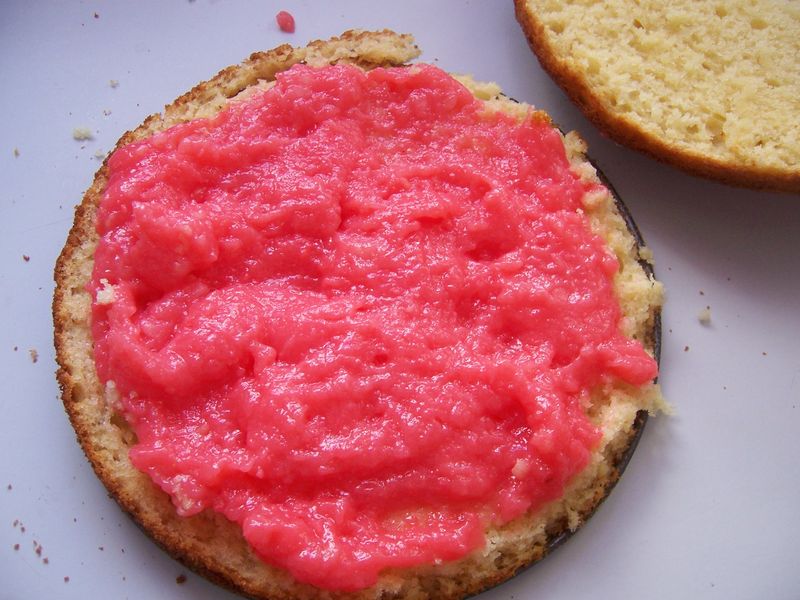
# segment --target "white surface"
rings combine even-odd
[[[61,406],[55,381],[50,310],[53,264],[69,229],[73,210],[99,164],[93,153],[108,150],[122,133],[202,79],[260,49],[334,35],[352,27],[393,29],[415,33],[426,59],[448,69],[499,82],[511,96],[546,108],[565,129],[578,128],[590,142],[591,154],[620,191],[656,256],[657,272],[669,292],[664,318],[662,385],[678,413],[651,421],[623,481],[589,524],[550,558],[481,598],[498,600],[516,598],[653,598],[790,599],[800,597],[797,541],[800,537],[800,476],[796,465],[800,454],[800,197],[736,189],[690,177],[616,145],[601,137],[550,81],[528,49],[508,1],[299,2],[184,0],[133,2],[5,2],[0,3],[0,242],[3,325],[0,329],[0,366],[5,384],[0,401],[0,593],[1,599],[164,598],[226,599],[234,597],[194,575],[159,551],[108,498],[80,451]],[[279,33],[273,15],[285,7],[297,18],[295,35]],[[71,139],[74,126],[91,126],[96,138],[84,144]],[[710,304],[712,325],[701,326],[697,315]],[[181,572],[189,576],[184,585],[174,583]],[[28,349],[38,350],[38,362],[32,362]],[[34,540],[43,546],[41,558],[35,553]]]

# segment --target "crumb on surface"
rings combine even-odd
[[[15,543],[13,546],[13,549],[16,551],[18,551],[20,547],[19,543]]]
[[[13,154],[15,158],[20,156],[20,152],[18,148],[15,147],[13,150]]]
[[[104,116],[108,116],[112,114],[112,111],[109,109],[103,109],[103,111],[102,111]]]
[[[684,352],[688,352],[690,348],[687,344],[684,348]]]
[[[68,583],[70,580],[69,576],[64,576],[63,580],[64,580],[65,583]]]
[[[39,355],[38,356],[38,351],[35,349],[31,349],[30,348],[29,353],[31,360],[33,363],[37,363]]]
[[[706,306],[703,310],[701,310],[698,316],[698,319],[701,324],[707,326],[711,324],[711,313],[710,306]]]
[[[109,86],[112,88],[117,88],[119,85],[119,81],[114,79],[110,79],[112,80],[109,80]]]
[[[186,575],[181,573],[176,578],[176,584],[180,585],[184,584],[187,580],[187,579]]]
[[[95,139],[94,138],[92,131],[87,127],[74,127],[72,134],[73,139],[77,141],[82,141]]]
[[[22,257],[24,262],[29,262],[30,260],[30,256],[28,255],[23,254]]]
[[[97,150],[94,154],[94,158],[98,159],[99,160],[104,160],[106,156],[106,153],[101,150]]]
[[[94,11],[93,16],[95,19],[99,19],[99,15],[96,11],[95,13]]]
[[[283,10],[276,13],[276,21],[281,31],[288,33],[295,33],[295,21],[293,15],[287,11]]]

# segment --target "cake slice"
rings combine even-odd
[[[683,0],[676,2],[617,0],[609,2],[577,2],[566,0],[515,0],[516,16],[535,54],[544,68],[596,126],[613,139],[691,173],[737,185],[774,190],[800,191],[800,40],[800,8],[796,3],[770,0],[720,2]]]
[[[637,442],[645,417],[662,400],[654,382],[661,294],[640,236],[623,206],[585,158],[585,145],[576,134],[561,135],[544,113],[506,99],[496,85],[452,78],[433,66],[407,64],[419,54],[410,35],[351,31],[331,40],[255,54],[198,86],[122,137],[84,197],[55,271],[55,341],[64,406],[93,469],[120,505],[164,550],[213,581],[253,598],[463,598],[503,581],[543,556],[584,522],[612,488]],[[525,148],[540,170],[508,177],[511,156],[499,160],[497,178],[488,169],[505,143]],[[524,194],[510,186],[516,180],[536,188]],[[554,239],[564,254],[541,254]],[[578,343],[590,328],[601,342]],[[538,243],[522,241],[526,231],[538,232]],[[334,157],[352,162],[337,170]],[[552,324],[536,314],[560,316]],[[557,180],[570,197],[554,192]]]

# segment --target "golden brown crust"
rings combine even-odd
[[[487,549],[454,563],[384,573],[376,587],[354,593],[328,592],[293,580],[289,575],[260,561],[245,542],[237,525],[209,511],[189,518],[178,517],[167,495],[131,465],[127,455],[133,434],[115,412],[94,370],[90,324],[90,298],[85,286],[90,279],[96,238],[95,215],[107,181],[107,167],[104,163],[77,209],[74,224],[55,268],[56,289],[53,304],[58,377],[64,405],[82,447],[95,472],[121,506],[159,545],[184,564],[216,583],[253,598],[274,599],[461,598],[479,592],[513,576],[520,569],[544,556],[551,544],[576,527],[592,513],[619,477],[619,469],[639,432],[633,421],[637,406],[630,408],[629,420],[605,447],[589,480],[575,483],[574,499],[569,506],[552,506],[547,514],[528,515],[492,533]],[[314,42],[302,50],[286,46],[254,54],[240,66],[229,67],[168,105],[162,114],[148,117],[140,127],[122,136],[117,148],[177,123],[218,111],[228,99],[261,81],[274,79],[275,74],[300,61],[315,63],[347,61],[366,67],[403,64],[418,54],[411,37],[385,32],[348,32],[332,40]],[[658,301],[652,301],[636,330],[640,338],[652,332]],[[639,258],[635,242],[630,239],[632,260]],[[642,280],[657,285],[646,276]]]
[[[546,27],[538,17],[529,0],[514,0],[516,17],[524,32],[528,42],[543,68],[579,107],[589,120],[610,138],[661,161],[693,174],[744,187],[780,191],[800,192],[800,164],[791,169],[767,165],[748,164],[732,159],[724,159],[700,151],[680,147],[667,138],[655,136],[641,127],[636,121],[616,111],[600,98],[583,73],[574,67],[555,46]]]

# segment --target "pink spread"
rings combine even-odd
[[[283,10],[276,13],[276,21],[281,31],[288,33],[295,33],[295,21],[293,15],[287,11]]]
[[[212,508],[240,525],[253,550],[266,562],[287,569],[297,580],[330,589],[354,590],[374,584],[381,570],[456,559],[484,545],[486,526],[505,523],[560,496],[569,480],[585,466],[600,434],[581,409],[588,390],[612,379],[640,385],[656,376],[655,361],[619,331],[620,308],[611,284],[618,264],[578,211],[586,187],[570,170],[558,133],[536,113],[520,123],[507,116],[487,113],[465,88],[434,66],[363,71],[345,65],[319,69],[297,66],[279,76],[274,88],[232,104],[213,119],[192,121],[118,150],[109,161],[109,182],[98,216],[99,243],[91,286],[97,373],[118,390],[123,412],[139,437],[130,459],[168,493],[182,516]]]

